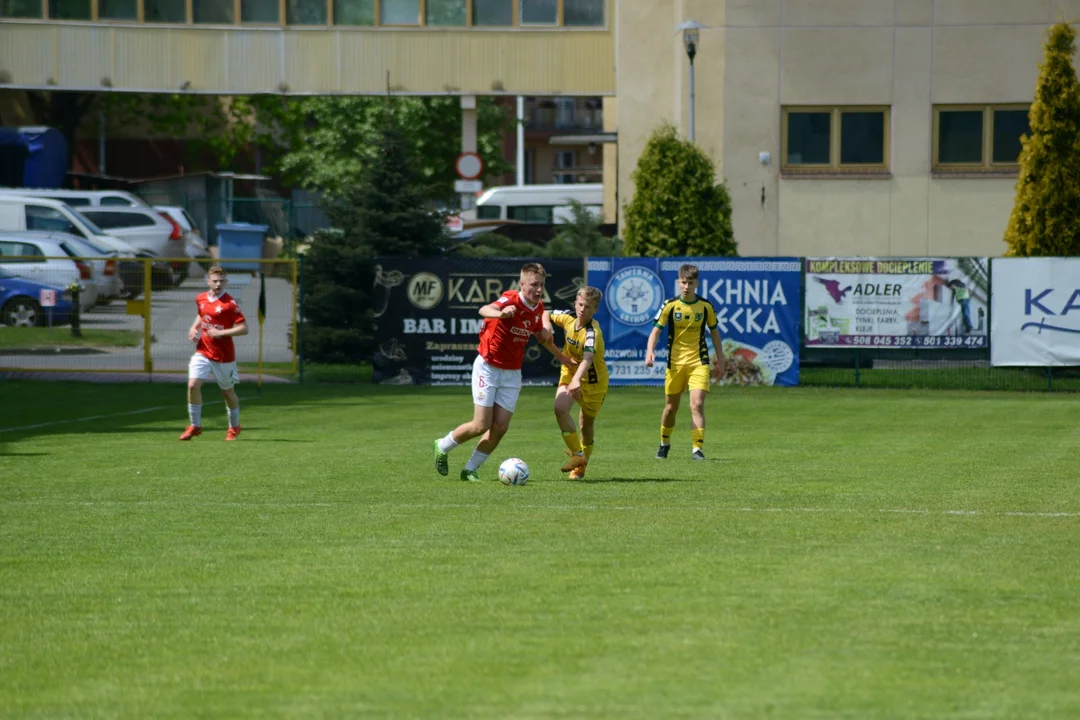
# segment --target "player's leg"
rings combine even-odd
[[[705,436],[705,416],[704,412],[705,400],[709,392],[709,370],[707,366],[701,366],[700,371],[697,367],[693,371],[689,380],[691,413],[692,458],[697,459],[705,459],[703,448]]]
[[[583,400],[579,414],[579,425],[581,433],[581,444],[586,461],[591,460],[594,444],[596,415],[603,400],[603,395],[597,399],[586,394]],[[576,480],[585,478],[586,465],[583,465],[572,470],[569,477]]]
[[[521,387],[521,370],[509,370],[493,368],[491,373],[492,383],[487,394],[494,399],[490,425],[478,444],[461,474],[461,480],[479,481],[478,471],[497,446],[507,431],[517,403]]]
[[[665,374],[665,405],[662,415],[660,433],[660,444],[655,457],[662,459],[667,458],[670,447],[670,438],[674,429],[676,416],[681,402],[681,393],[687,388],[688,372],[684,369],[673,369],[669,366]]]
[[[210,361],[199,353],[194,353],[189,363],[189,375],[187,387],[187,395],[189,423],[180,437],[180,440],[189,440],[201,434],[201,422],[202,400],[201,387],[205,379],[212,376],[209,365]]]
[[[560,385],[557,391],[554,407],[555,414],[563,440],[566,445],[570,457],[560,470],[564,472],[568,472],[587,463],[583,453],[577,429],[571,414],[571,409],[576,401],[569,391],[567,385]]]
[[[494,385],[494,368],[487,364],[479,355],[474,361],[472,375],[472,391],[474,406],[474,413],[471,420],[460,425],[445,436],[435,441],[433,446],[435,467],[437,472],[445,477],[448,473],[448,453],[461,444],[485,433],[491,425],[495,400]]]
[[[219,388],[224,398],[227,410],[228,429],[226,435],[226,441],[234,441],[241,431],[239,412],[239,400],[235,387],[239,380],[236,362],[226,363],[220,363],[212,362],[211,368]]]

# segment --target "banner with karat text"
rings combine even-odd
[[[1080,258],[1036,257],[1032,258],[994,258],[992,262],[993,277],[991,339],[991,364],[997,366],[1022,366],[1055,367],[1080,365]]]

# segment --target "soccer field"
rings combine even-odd
[[[660,389],[613,388],[598,420],[596,451],[584,482],[569,481],[558,469],[564,457],[548,388],[526,388],[509,433],[475,484],[456,480],[472,444],[452,452],[449,479],[434,473],[430,444],[472,413],[468,389],[359,386],[267,386],[261,398],[243,400],[241,439],[226,444],[224,405],[204,407],[204,435],[187,444],[176,441],[187,420],[182,385],[123,385],[0,381],[0,430],[43,423],[37,428],[0,432],[0,718],[965,718],[1080,718],[1080,469],[1076,396],[818,389],[724,389],[709,396],[706,463],[690,460],[688,402],[683,403],[669,461],[654,460],[663,398]],[[533,475],[524,487],[505,487],[494,479],[499,459],[525,458]]]

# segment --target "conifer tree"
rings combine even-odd
[[[664,125],[657,129],[650,138],[632,176],[636,186],[634,197],[626,207],[626,220],[624,253],[629,256],[723,256],[738,255],[731,220],[731,200],[725,185],[716,181],[714,162],[696,144],[679,138],[673,125]]]
[[[376,278],[375,258],[382,256],[415,257],[438,254],[444,249],[446,238],[443,213],[433,210],[431,201],[436,191],[423,180],[403,133],[393,123],[389,113],[375,150],[363,169],[359,183],[346,188],[324,207],[335,228],[316,232],[304,257],[304,353],[308,359],[327,362],[360,362],[371,358],[374,315],[372,301]]]
[[[1030,134],[1023,136],[1015,201],[1004,239],[1009,248],[1006,254],[1016,256],[1063,256],[1080,254],[1080,87],[1072,61],[1075,44],[1075,31],[1068,23],[1058,23],[1050,29],[1034,99],[1029,114]]]

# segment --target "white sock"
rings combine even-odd
[[[188,404],[189,421],[191,426],[201,427],[201,404],[196,405],[194,404]]]
[[[239,414],[240,410],[238,406],[237,408],[233,409],[227,409],[228,413],[228,417],[229,427],[239,427],[240,424],[239,419]]]
[[[450,432],[443,438],[438,441],[439,451],[446,454],[461,444],[453,439],[453,432]]]
[[[466,470],[478,470],[488,458],[489,454],[482,453],[477,449],[472,454],[465,467]]]

